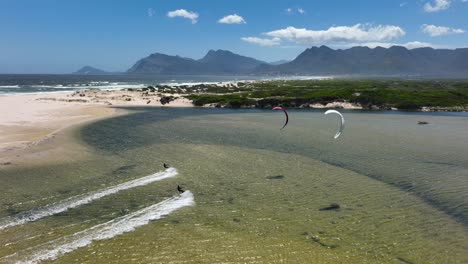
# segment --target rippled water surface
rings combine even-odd
[[[78,195],[99,192],[163,170],[163,161],[177,168],[177,176],[122,190],[54,215],[0,230],[0,262],[52,259],[60,263],[142,263],[214,263],[468,263],[468,132],[468,117],[461,115],[380,114],[360,112],[345,112],[346,128],[339,140],[332,139],[339,122],[336,116],[325,116],[322,112],[290,111],[290,125],[280,131],[284,117],[280,112],[269,111],[204,109],[140,109],[128,115],[98,122],[75,132],[75,137],[88,148],[88,158],[51,166],[0,171],[2,184],[0,217],[4,220]],[[189,190],[194,202],[177,194],[177,185]],[[333,203],[340,204],[339,210],[318,210]],[[417,121],[428,121],[429,125],[418,125]]]

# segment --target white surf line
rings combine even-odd
[[[124,190],[146,185],[156,181],[158,181],[176,176],[178,173],[175,168],[168,168],[167,170],[116,185],[96,191],[72,197],[55,203],[17,214],[17,215],[5,217],[0,219],[0,230],[34,221],[49,216],[66,211],[66,210],[80,206],[101,198],[118,192]]]
[[[53,260],[63,255],[71,252],[75,250],[89,245],[94,241],[109,239],[127,232],[131,232],[137,228],[147,224],[151,221],[159,219],[183,207],[195,205],[194,196],[190,191],[186,191],[180,195],[168,199],[135,212],[95,226],[68,236],[62,237],[38,246],[33,247],[1,258],[0,262],[11,263],[38,263],[45,260]]]

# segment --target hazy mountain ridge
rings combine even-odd
[[[72,74],[83,75],[102,75],[111,74],[111,73],[91,66],[85,66],[83,67],[77,71]]]
[[[140,60],[127,71],[127,73],[136,74],[235,74],[246,74],[250,73],[258,66],[264,63],[266,63],[249,57],[243,56],[224,50],[210,50],[204,57],[198,60],[156,53]]]
[[[273,61],[268,63],[268,64],[273,65],[278,65],[287,63],[291,61],[292,60],[279,60],[277,61]]]
[[[463,48],[451,50],[447,49],[419,48],[409,50],[401,46],[393,46],[389,48],[378,47],[372,48],[359,46],[346,49],[332,49],[326,46],[308,48],[291,61],[283,63],[268,63],[224,50],[211,50],[202,58],[198,60],[177,56],[155,53],[139,60],[125,73],[130,74],[157,74],[180,75],[314,75],[388,76],[461,77],[468,77],[468,48]],[[74,74],[108,74],[110,73],[91,67],[85,66]]]
[[[259,74],[275,74],[330,75],[375,75],[379,76],[398,75],[435,76],[466,76],[468,73],[468,48],[451,50],[445,49],[420,48],[409,50],[404,47],[398,46],[393,46],[389,48],[377,47],[373,49],[366,47],[355,47],[348,49],[340,50],[342,49],[334,50],[325,46],[308,48],[291,62],[279,65],[262,65],[256,69],[254,73]]]
[[[173,56],[159,53],[155,53],[145,58],[141,59],[132,66],[126,73],[151,74],[197,74],[199,71],[199,63],[193,59],[185,58],[178,56]]]

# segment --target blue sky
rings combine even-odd
[[[110,0],[0,0],[0,73],[69,73],[85,65],[90,65],[110,71],[124,71],[139,59],[156,52],[200,59],[209,49],[224,49],[266,61],[292,59],[308,47],[326,45],[335,48],[345,48],[357,45],[379,46],[404,45],[410,48],[429,46],[437,48],[453,48],[468,47],[468,0],[352,0],[303,1],[243,0],[142,0],[136,1]]]

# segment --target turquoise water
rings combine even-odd
[[[326,116],[317,111],[290,111],[290,123],[283,131],[284,114],[272,111],[208,109],[139,108],[126,115],[98,122],[70,132],[85,149],[86,157],[73,160],[73,156],[65,163],[0,171],[2,186],[0,216],[5,217],[63,200],[73,196],[109,188],[164,170],[162,163],[169,163],[179,171],[176,176],[109,195],[61,213],[0,231],[0,262],[27,260],[83,239],[102,235],[101,227],[111,230],[117,235],[96,240],[56,257],[58,263],[107,263],[111,262],[180,263],[246,262],[253,263],[468,263],[468,193],[468,150],[467,117],[462,115],[344,112],[347,128],[338,140],[332,139],[340,123],[336,116]],[[142,222],[142,215],[153,207],[163,206],[167,198],[178,197],[176,185],[181,185],[193,195],[195,204],[178,209],[164,217]],[[120,224],[137,222],[144,224],[124,233],[116,232]],[[333,202],[341,206],[338,211],[319,211]],[[417,125],[417,121],[428,121],[429,125]]]

